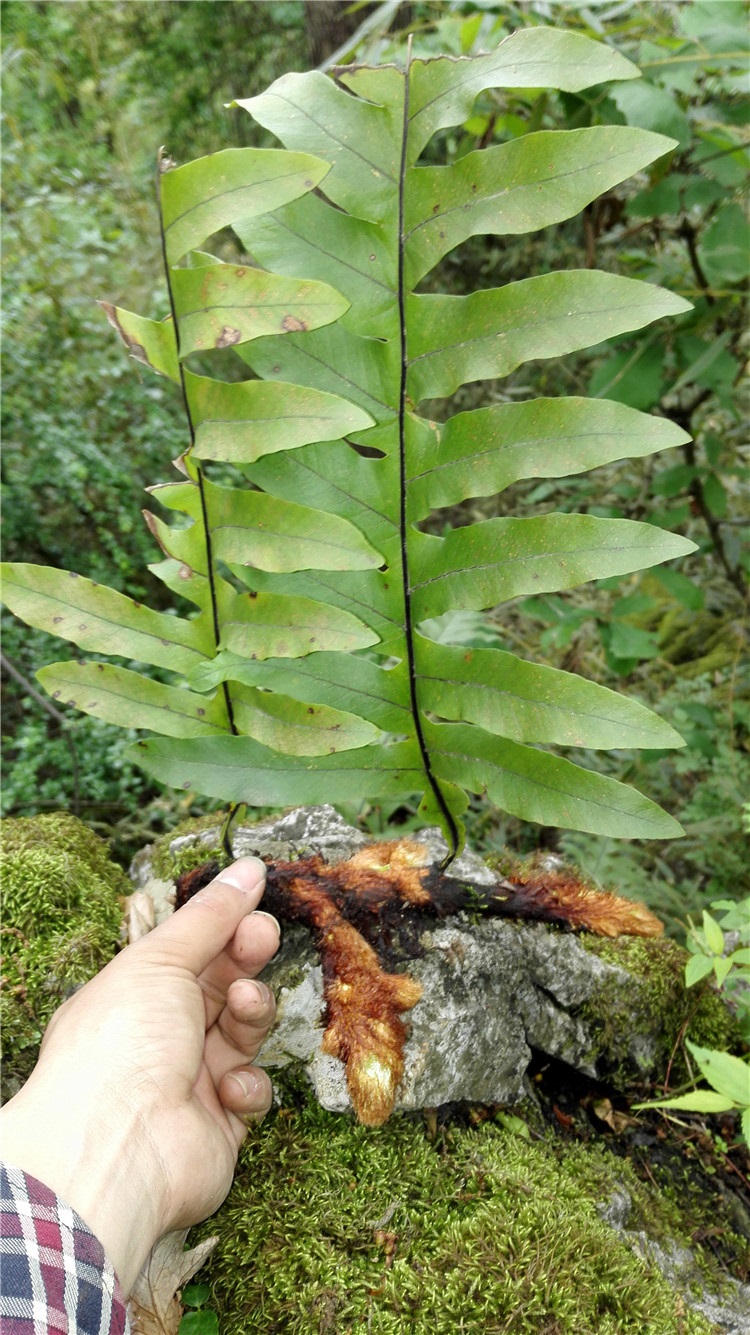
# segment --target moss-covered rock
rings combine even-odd
[[[1,1022],[3,1039],[4,1097],[10,1097],[27,1077],[36,1061],[41,1035],[53,1011],[75,987],[89,979],[114,955],[123,914],[120,898],[132,888],[122,870],[109,860],[107,844],[76,818],[64,812],[30,818],[7,819],[0,822],[0,850],[3,890]]]
[[[600,1077],[605,1078],[617,1088],[627,1088],[633,1077],[633,1035],[648,1035],[649,1046],[643,1074],[666,1070],[672,1062],[672,1084],[677,1085],[689,1078],[682,1041],[685,1034],[694,1042],[704,1047],[731,1051],[740,1049],[741,1037],[737,1023],[719,993],[711,987],[690,990],[685,988],[684,971],[688,953],[668,938],[646,939],[623,937],[609,939],[583,934],[578,938],[581,946],[607,964],[626,971],[639,984],[626,992],[612,985],[605,995],[597,995],[594,1010],[585,1002],[580,1013],[597,1034]]]
[[[209,1280],[222,1335],[354,1335],[366,1331],[378,1335],[454,1335],[457,1331],[523,1335],[708,1335],[714,1328],[661,1273],[642,1239],[650,1239],[665,1252],[692,1242],[675,1205],[640,1181],[629,1165],[598,1145],[563,1144],[551,1134],[517,1134],[491,1120],[475,1127],[443,1126],[432,1139],[422,1117],[396,1117],[379,1130],[366,1129],[345,1116],[324,1112],[313,1100],[295,1098],[274,1112],[244,1146],[235,1183],[224,1207],[202,1229],[202,1235],[217,1234],[220,1242],[200,1281]],[[722,1286],[708,1259],[705,1272],[697,1262],[692,1276],[696,1289]],[[614,1198],[627,1202],[624,1233],[605,1218]]]
[[[670,941],[623,937],[615,939],[565,933],[542,923],[503,921],[465,914],[438,920],[425,914],[403,941],[389,935],[389,966],[408,973],[422,985],[422,1000],[409,1014],[404,1073],[395,1106],[411,1110],[461,1100],[491,1104],[521,1102],[527,1093],[526,1072],[535,1051],[622,1091],[661,1079],[672,1061],[673,1079],[687,1078],[680,1045],[688,1019],[689,1037],[705,1047],[731,1048],[740,1038],[731,1015],[716,993],[685,992],[684,980],[686,952]],[[343,1066],[322,1050],[323,980],[319,957],[309,932],[285,924],[282,947],[265,975],[278,998],[278,1022],[260,1060],[275,1071],[298,1059],[304,1060],[318,1099],[331,1112],[350,1107]],[[256,852],[267,859],[288,858],[316,849],[335,862],[349,857],[367,836],[349,826],[331,806],[296,808],[248,827],[239,822],[232,832],[235,853]],[[185,826],[164,839],[139,866],[140,885],[154,895],[171,884],[147,879],[152,865],[161,877],[172,877],[217,855],[218,816]],[[453,870],[472,884],[495,884],[499,859],[482,860],[467,848]],[[436,832],[423,831],[417,836],[436,862],[445,850]],[[502,860],[501,873],[523,880],[533,866]]]
[[[219,811],[210,813],[202,817],[186,819],[160,838],[145,851],[148,857],[149,873],[163,880],[174,880],[181,875],[203,864],[211,857],[217,857],[225,862],[220,845],[221,824],[227,813]]]

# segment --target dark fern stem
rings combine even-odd
[[[190,441],[189,452],[192,452],[195,442],[195,431],[190,409],[186,387],[183,364],[180,355],[180,334],[167,253],[162,204],[161,177],[171,164],[161,149],[157,155],[156,178],[157,208],[162,256],[175,339],[180,385]],[[219,650],[220,628],[212,549],[211,533],[209,525],[204,474],[200,463],[195,463],[199,491],[206,557],[215,648]],[[231,805],[221,833],[222,846],[230,861],[233,857],[229,835],[231,825],[242,804]],[[223,681],[222,688],[231,734],[238,735],[228,681]]]
[[[459,832],[439,783],[432,770],[431,759],[422,728],[417,688],[411,604],[411,591],[407,543],[406,466],[405,418],[408,363],[404,282],[404,253],[405,239],[404,216],[404,196],[409,117],[409,85],[412,45],[412,35],[408,38],[406,59],[403,126],[399,175],[398,223],[399,235],[398,260],[398,297],[400,332],[399,434],[400,502],[400,530],[401,558],[404,594],[404,621],[411,709],[419,748],[426,777],[444,819],[449,836],[449,851],[440,868],[444,871],[456,856],[460,841]]]

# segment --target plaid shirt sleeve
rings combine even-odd
[[[4,1335],[130,1335],[125,1304],[114,1270],[98,1240],[80,1216],[47,1187],[18,1168],[0,1164],[0,1324]]]

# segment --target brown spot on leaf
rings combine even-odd
[[[242,336],[240,330],[229,326],[224,326],[221,333],[217,339],[215,345],[216,349],[222,349],[236,344],[240,342]]]
[[[437,203],[433,206],[432,213],[434,214],[438,213],[440,210],[440,205],[441,204]]]
[[[235,276],[240,277],[244,277],[248,270],[244,267],[239,267],[235,269]]]
[[[56,690],[53,694],[53,698],[55,699],[59,699],[61,695],[61,691],[60,690]]]
[[[285,316],[281,323],[281,328],[287,332],[304,332],[308,330],[308,325],[297,317],[290,313]]]
[[[199,706],[196,712],[199,717],[203,717],[205,714],[205,709]]]
[[[109,303],[99,302],[109,323],[115,330],[130,354],[142,363],[153,368],[144,347],[133,338],[125,329],[120,321],[116,308]]]
[[[255,599],[259,596],[258,595],[257,591],[249,591],[247,597],[252,600]]]
[[[62,622],[63,621],[63,617],[58,615],[53,617],[53,624],[58,624]]]

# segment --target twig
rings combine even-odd
[[[0,665],[5,672],[22,687],[25,692],[60,726],[62,736],[71,755],[73,784],[73,812],[78,817],[80,809],[79,769],[74,742],[67,729],[65,716],[41,695],[4,653],[0,653]]]
[[[684,1036],[700,1005],[707,990],[705,982],[703,988],[699,989],[694,1006],[685,1019],[678,1032],[668,1062],[665,1074],[662,1092],[665,1097],[669,1092],[669,1081],[672,1067],[677,1051],[683,1040]]]
[[[712,541],[717,556],[728,578],[745,602],[748,596],[748,586],[740,566],[731,563],[725,547],[720,522],[712,512],[706,501],[703,487],[700,477],[696,476],[690,479],[687,490],[690,497],[705,523]],[[687,432],[691,432],[691,420],[694,413],[711,396],[713,391],[706,387],[699,391],[689,405],[668,411],[667,415]],[[687,465],[692,469],[696,469],[696,451],[695,442],[692,438],[682,444],[682,451]]]
[[[712,292],[707,278],[702,268],[698,254],[696,242],[697,230],[691,222],[685,216],[680,223],[677,235],[685,240],[692,268],[698,285],[708,304],[715,304],[715,297]]]

